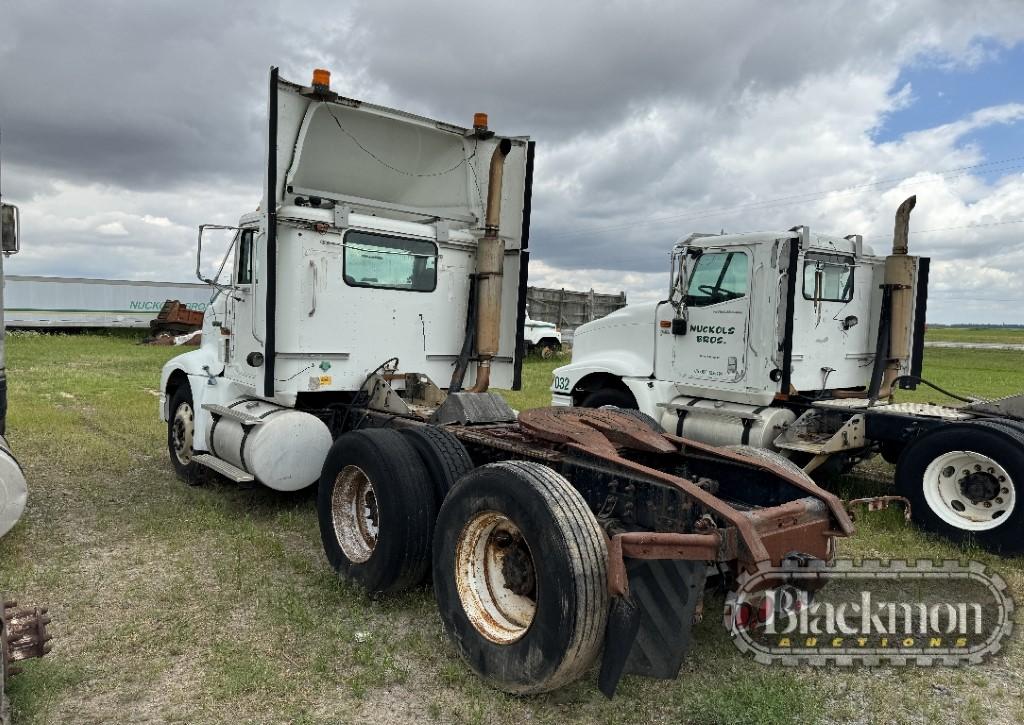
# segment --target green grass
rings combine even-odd
[[[536,698],[516,698],[491,690],[462,664],[443,634],[431,592],[426,588],[376,602],[334,576],[322,555],[311,491],[288,494],[219,482],[190,489],[175,478],[166,457],[164,427],[156,415],[159,366],[180,349],[138,346],[126,335],[14,336],[9,339],[10,439],[31,484],[29,508],[23,521],[0,542],[0,585],[25,600],[50,605],[56,646],[48,658],[28,663],[9,688],[16,723],[128,721],[205,722],[725,723],[1018,721],[1024,718],[1024,666],[1019,645],[988,665],[968,669],[839,671],[761,667],[738,654],[718,622],[722,596],[713,594],[680,677],[670,682],[627,677],[612,703],[595,691],[595,672],[564,690]],[[1020,601],[1024,591],[1024,565],[922,535],[891,511],[862,516],[859,535],[840,544],[843,556],[979,558],[1004,574]],[[925,375],[954,390],[1000,394],[1024,388],[1021,353],[929,349]],[[518,409],[548,404],[550,372],[565,360],[530,360],[524,368],[525,390],[507,396]],[[882,466],[838,484],[849,492],[882,492],[887,469]]]
[[[1000,328],[974,327],[930,327],[926,332],[925,341],[983,343],[1024,344],[1024,327]]]

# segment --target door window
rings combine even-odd
[[[252,283],[253,279],[253,252],[254,246],[255,230],[250,229],[240,231],[236,259],[236,284],[241,285],[248,285]]]
[[[748,258],[743,252],[706,252],[699,257],[691,275],[687,290],[687,305],[693,307],[708,306],[741,298],[746,295],[748,283]]]

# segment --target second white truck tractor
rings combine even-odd
[[[663,301],[629,306],[576,329],[571,363],[554,370],[551,388],[553,406],[636,408],[676,435],[714,445],[748,445],[784,454],[810,472],[840,472],[877,452],[896,465],[895,483],[919,525],[957,540],[971,537],[990,549],[1011,553],[1024,551],[1024,500],[1017,501],[1017,490],[1024,485],[1024,395],[986,402],[961,395],[962,406],[892,402],[896,390],[931,384],[921,379],[929,258],[908,255],[909,218],[917,197],[908,198],[897,211],[891,255],[878,255],[857,235],[839,237],[817,234],[802,226],[783,231],[720,235],[693,234],[678,242],[672,250],[669,288]]]

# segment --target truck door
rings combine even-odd
[[[232,287],[228,304],[226,325],[229,331],[227,338],[227,372],[229,377],[240,382],[256,385],[261,367],[248,364],[247,356],[258,349],[255,331],[256,282],[255,275],[255,258],[257,239],[257,229],[241,229],[236,240]]]
[[[670,303],[659,306],[656,362],[656,378],[704,387],[717,384],[727,385],[742,380],[746,370],[746,353],[750,305],[751,257],[747,250],[732,248],[708,248],[689,265],[691,269],[686,287],[686,318],[685,331],[672,327],[674,311]]]

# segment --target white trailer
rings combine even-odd
[[[985,546],[1008,553],[1024,551],[1024,395],[990,402],[963,398],[962,407],[892,402],[894,391],[931,384],[921,379],[929,259],[906,254],[909,217],[917,198],[911,196],[897,211],[892,255],[878,257],[856,234],[841,238],[813,233],[805,226],[785,231],[722,235],[693,234],[674,245],[669,288],[665,301],[626,307],[576,330],[571,364],[555,369],[551,387],[553,405],[592,407],[611,405],[642,411],[679,436],[716,445],[743,444],[780,452],[799,462],[807,472],[836,473],[877,452],[896,465],[895,483],[919,525],[957,540],[972,537]]]
[[[190,310],[205,311],[211,296],[211,289],[207,284],[127,280],[15,275],[8,275],[4,282],[7,328],[149,328],[149,324],[160,311],[166,299],[175,299],[186,305]]]

